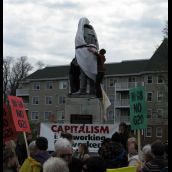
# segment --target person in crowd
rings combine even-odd
[[[140,170],[143,172],[160,172],[162,170],[168,170],[168,165],[164,158],[164,155],[165,151],[163,143],[160,141],[155,141],[151,146],[151,150],[153,157],[153,159],[146,162],[145,163],[143,166],[144,167]]]
[[[102,154],[102,150],[107,149],[105,148],[109,145],[107,144],[112,140],[110,138],[106,138],[102,141],[101,146],[98,150],[98,154],[101,155]]]
[[[129,144],[136,143],[137,143],[137,141],[135,137],[129,137],[127,141],[127,148],[131,145]]]
[[[64,133],[65,132],[61,133],[61,137],[64,138],[66,138],[71,144],[71,146],[74,142],[72,134],[66,132]]]
[[[83,161],[82,172],[106,172],[106,168],[104,160],[102,158],[95,156],[91,157],[90,157]]]
[[[10,148],[7,148],[3,150],[3,172],[18,172],[19,170],[19,168],[17,158],[15,154]]]
[[[25,158],[26,160],[28,155],[27,154],[26,145],[24,141],[24,137],[22,140],[20,137],[18,137],[16,146],[15,150],[18,157],[19,163],[21,166],[25,160]],[[28,145],[32,142],[33,139],[32,134],[33,133],[28,133],[26,136],[27,141]]]
[[[79,145],[78,152],[78,158],[82,160],[82,161],[85,160],[90,157],[88,148],[86,144],[82,143]]]
[[[43,172],[69,172],[69,169],[66,162],[62,159],[57,157],[52,157],[50,158],[44,163],[43,168]]]
[[[128,144],[128,162],[129,162],[128,166],[139,166],[141,164],[141,160],[139,159],[138,150],[138,146],[136,142],[130,142],[132,143]]]
[[[105,73],[105,67],[104,63],[106,60],[105,56],[106,52],[106,50],[105,49],[101,49],[98,53],[95,49],[91,48],[88,48],[88,50],[96,55],[97,59],[97,72],[95,86],[96,94],[97,98],[102,98],[102,93],[101,86],[100,84],[102,83]]]
[[[105,162],[106,166],[106,168],[117,168],[124,167],[128,166],[128,160],[126,152],[122,144],[118,141],[120,141],[119,137],[120,139],[119,133],[116,132],[115,134],[116,136],[112,138],[115,140],[109,142],[106,146],[107,147],[105,147],[101,149],[100,157],[102,157]],[[114,138],[117,138],[116,141]]]
[[[63,159],[67,162],[69,168],[69,172],[81,172],[82,166],[82,161],[76,158],[72,157],[72,147],[70,141],[65,138],[61,138],[57,139],[57,140],[55,144],[55,150],[56,154],[53,154],[57,157],[59,157]]]
[[[39,160],[36,160],[35,156],[38,152],[39,151],[36,146],[36,141],[32,141],[29,145],[29,149],[30,155],[24,162],[21,167],[19,172],[41,172],[42,170],[42,166],[40,162],[37,161]]]
[[[127,149],[127,141],[129,137],[129,132],[127,124],[125,122],[121,122],[119,125],[119,133],[121,138],[121,142],[123,145],[125,149],[126,151]]]
[[[142,162],[145,163],[152,160],[153,158],[153,157],[151,149],[151,145],[149,144],[145,144],[147,145],[143,146],[142,151]]]
[[[47,150],[48,148],[48,142],[47,138],[43,137],[38,137],[35,142],[36,146],[38,150],[36,154],[35,153],[34,157],[37,161],[41,163],[41,165],[43,165],[45,161],[49,158],[50,158],[50,156]]]

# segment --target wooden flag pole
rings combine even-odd
[[[26,137],[26,132],[23,132],[25,142],[27,153],[28,158],[30,154],[29,155],[28,143]]]
[[[138,153],[140,159],[141,157],[141,142],[140,133],[140,129],[137,130],[138,138]]]

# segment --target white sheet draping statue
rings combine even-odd
[[[97,59],[95,55],[87,49],[89,48],[87,47],[91,47],[98,51],[99,47],[98,40],[94,29],[92,25],[88,24],[90,23],[88,19],[86,18],[82,18],[79,20],[78,27],[78,28],[75,39],[75,54],[77,61],[77,62],[80,67],[81,72],[80,77],[80,89],[79,94],[86,94],[88,81],[89,81],[89,94],[95,94],[95,83],[97,72]]]

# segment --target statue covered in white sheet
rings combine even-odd
[[[79,90],[77,85],[77,89],[72,87],[71,88],[71,93],[84,95],[87,94],[87,85],[89,89],[88,91],[88,94],[95,95],[95,84],[97,72],[97,59],[96,55],[88,50],[88,48],[91,48],[95,50],[96,51],[98,51],[99,47],[97,36],[95,31],[92,25],[88,24],[90,23],[88,19],[86,18],[82,18],[79,20],[78,27],[78,28],[75,39],[75,58],[80,69],[80,74],[78,79],[80,79],[79,88]],[[75,88],[76,77],[75,80],[75,81],[70,79],[71,85],[74,85]]]

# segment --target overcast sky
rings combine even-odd
[[[168,0],[3,0],[3,56],[12,56],[17,58],[23,56],[28,56],[29,62],[34,65],[37,61],[41,60],[46,65],[65,65],[70,63],[75,54],[75,45],[74,43],[79,19],[82,17],[87,17],[95,30],[99,41],[100,48],[104,48],[107,50],[106,57],[106,63],[115,62],[120,62],[124,60],[149,59],[157,47],[163,41],[163,35],[162,31],[168,19]]]

